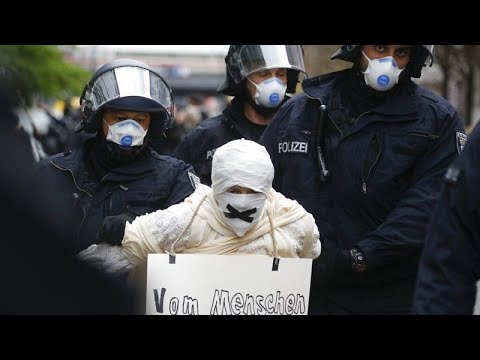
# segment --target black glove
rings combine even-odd
[[[321,253],[320,257],[314,260],[312,270],[312,283],[322,285],[327,284],[334,276],[353,271],[352,270],[352,260],[349,249],[347,250],[336,248],[331,248]]]
[[[119,215],[106,217],[103,222],[102,227],[97,237],[97,244],[104,242],[112,245],[116,245],[120,246],[122,242],[127,221],[132,222],[136,216],[132,214],[128,213],[124,213]]]

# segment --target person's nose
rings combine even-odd
[[[390,49],[387,51],[387,55],[385,56],[390,56],[395,58],[395,49]]]
[[[276,76],[276,72],[274,71],[269,71],[267,77],[268,78],[274,77]]]

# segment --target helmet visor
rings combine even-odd
[[[88,89],[85,97],[92,102],[92,109],[95,111],[106,104],[114,100],[129,97],[135,97],[144,100],[134,107],[125,110],[150,112],[165,111],[171,116],[173,112],[173,101],[170,89],[163,79],[156,74],[144,68],[128,66],[113,69],[104,73],[96,79],[90,89]]]
[[[276,68],[283,68],[297,70],[305,73],[302,49],[300,45],[244,45],[239,51],[239,62],[241,79],[236,79],[237,82],[241,81],[254,72]]]

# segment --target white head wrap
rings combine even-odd
[[[212,164],[212,188],[214,194],[222,193],[234,186],[239,186],[252,189],[252,190],[266,194],[271,190],[274,173],[274,169],[269,155],[265,147],[253,141],[242,139],[231,141],[217,149],[213,157]]]

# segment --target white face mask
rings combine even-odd
[[[136,121],[131,119],[127,119],[114,124],[110,126],[104,119],[103,120],[108,127],[108,133],[106,139],[115,143],[123,147],[139,146],[143,144],[143,141],[147,133],[140,124]]]
[[[280,79],[276,77],[271,77],[258,84],[254,83],[250,78],[246,78],[256,87],[256,92],[254,98],[255,102],[257,105],[269,108],[274,108],[279,106],[283,100],[285,96],[287,86]]]
[[[368,56],[362,51],[362,53],[368,61],[367,69],[363,72],[366,84],[372,88],[378,91],[386,91],[390,89],[398,83],[400,74],[405,69],[399,69],[399,68],[394,58],[390,56],[372,60],[368,58]]]
[[[215,195],[215,198],[219,204],[220,211],[224,222],[228,224],[238,237],[241,237],[260,220],[267,197],[264,193],[240,194],[236,194],[225,192]]]

